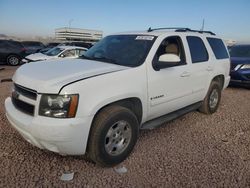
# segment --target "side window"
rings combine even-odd
[[[63,54],[62,53],[63,57],[74,57],[75,55],[75,50],[66,50]]]
[[[207,50],[201,38],[194,36],[187,36],[187,41],[189,46],[192,62],[193,63],[205,62],[208,61],[208,55]]]
[[[9,45],[14,48],[22,48],[22,46],[20,42],[14,41],[8,41]]]
[[[153,62],[158,61],[159,57],[164,54],[174,54],[180,57],[181,61],[179,64],[180,65],[186,64],[185,54],[181,38],[178,36],[174,36],[170,37],[167,37],[167,38],[163,40],[158,49],[154,57],[154,58]]]
[[[86,50],[80,49],[76,49],[76,54],[77,56],[81,56],[85,54],[84,53],[86,52]]]
[[[216,58],[217,59],[225,59],[229,58],[226,48],[224,44],[221,39],[214,38],[210,38],[208,37],[207,39],[209,43]]]
[[[6,42],[4,40],[0,40],[0,47],[2,48],[6,46]]]
[[[85,55],[83,54],[87,51],[85,50],[81,50],[80,48],[79,52],[79,56]]]

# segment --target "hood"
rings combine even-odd
[[[29,55],[24,58],[34,61],[42,60],[46,60],[54,58],[54,56],[48,56],[44,54],[40,53],[36,53]]]
[[[128,69],[129,67],[122,66],[101,62],[89,60],[81,59],[65,59],[63,60],[44,61],[38,62],[34,62],[29,64],[25,64],[18,68],[13,77],[13,81],[18,84],[25,87],[35,90],[39,93],[58,93],[61,88],[62,87],[67,84],[74,81],[102,74]]]
[[[250,57],[231,57],[230,59],[232,64],[236,66],[236,65],[241,64],[250,64]]]

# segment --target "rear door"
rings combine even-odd
[[[186,38],[189,49],[190,58],[187,58],[187,61],[190,61],[191,70],[192,78],[192,87],[193,97],[198,99],[196,100],[200,101],[203,100],[207,92],[208,84],[209,79],[210,81],[210,74],[211,76],[214,69],[211,58],[210,59],[209,54],[203,41],[199,36],[187,36]]]

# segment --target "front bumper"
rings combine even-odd
[[[29,63],[30,61],[28,59],[24,58],[20,61],[23,63]]]
[[[11,124],[24,138],[26,140],[33,145],[38,147],[41,149],[46,149],[64,155],[80,155],[84,154],[87,146],[88,137],[91,124],[93,118],[92,116],[81,118],[60,119],[44,117],[40,116],[34,117],[21,112],[14,107],[10,98],[5,99],[5,104],[6,114],[7,118]]]

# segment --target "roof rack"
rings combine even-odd
[[[149,29],[146,31],[150,32],[158,30],[175,30],[175,32],[197,32],[202,34],[203,33],[211,34],[212,35],[216,35],[216,34],[210,31],[209,31],[193,30],[189,28],[174,27],[166,28],[153,28],[153,30],[150,26]]]

